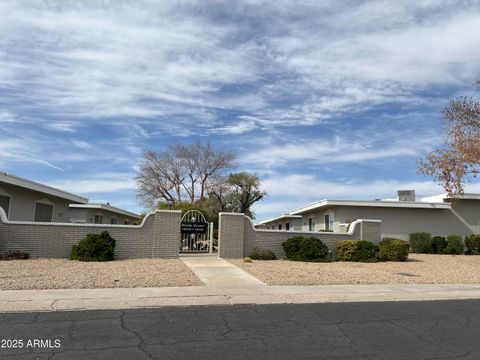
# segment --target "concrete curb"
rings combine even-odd
[[[114,309],[130,309],[181,306],[256,304],[294,304],[344,302],[418,301],[441,300],[480,299],[480,285],[438,285],[427,284],[423,285],[354,285],[312,286],[267,286],[237,287],[216,289],[205,286],[190,287],[154,288],[140,288],[126,289],[122,288],[106,289],[69,289],[47,290],[10,290],[0,291],[0,312],[74,311],[85,310]]]

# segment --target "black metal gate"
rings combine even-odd
[[[212,253],[212,242],[211,235],[213,230],[201,212],[197,210],[191,210],[183,215],[181,222],[181,234],[180,253]]]

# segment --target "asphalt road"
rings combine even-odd
[[[480,359],[480,300],[460,300],[456,301],[350,303],[293,305],[204,306],[116,311],[96,311],[0,314],[0,338],[6,347],[0,348],[0,359],[238,359],[415,359]],[[23,348],[12,349],[13,343],[5,340],[22,340]]]

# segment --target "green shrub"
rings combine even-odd
[[[72,247],[70,258],[71,260],[88,261],[110,261],[114,260],[114,253],[115,241],[106,230],[99,234],[87,234],[86,237],[77,244]]]
[[[0,260],[18,260],[29,259],[29,257],[30,257],[28,252],[18,251],[8,251],[8,252],[1,254],[0,255]]]
[[[465,254],[470,255],[480,255],[480,234],[473,234],[465,237],[465,245],[466,249]]]
[[[408,257],[409,249],[409,242],[402,240],[389,238],[385,238],[378,244],[379,250],[378,257],[380,261],[407,261]]]
[[[414,253],[432,253],[432,251],[431,234],[426,232],[418,232],[414,233],[411,233],[409,236],[410,251]]]
[[[447,238],[447,245],[442,253],[447,254],[463,254],[464,250],[464,247],[462,237],[457,235],[449,235]]]
[[[249,258],[255,260],[276,260],[276,257],[274,253],[270,250],[261,249],[257,248],[254,248]]]
[[[340,241],[336,244],[337,256],[338,259],[343,261],[366,262],[374,262],[378,260],[377,255],[379,248],[377,245],[371,242],[363,240],[360,241],[356,240],[344,240]]]
[[[343,261],[351,261],[351,259],[357,248],[356,240],[340,240],[342,241],[338,241],[336,245],[337,259]]]
[[[328,260],[328,247],[319,239],[312,237],[291,237],[285,241],[282,245],[288,260],[297,261],[324,261]]]
[[[437,254],[444,254],[444,250],[447,246],[447,241],[445,237],[443,236],[434,236],[431,241],[432,249],[432,253]]]

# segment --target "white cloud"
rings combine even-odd
[[[134,179],[126,177],[127,178],[119,178],[117,177],[113,180],[107,177],[105,178],[80,179],[76,180],[67,180],[55,182],[50,182],[49,185],[56,187],[69,192],[82,194],[89,193],[111,193],[121,191],[136,189],[136,183]]]
[[[118,117],[144,118],[154,125],[150,131],[177,131],[172,125],[192,123],[222,133],[241,134],[254,129],[317,124],[339,113],[362,111],[386,103],[429,103],[429,96],[420,92],[434,85],[468,84],[480,72],[480,54],[476,50],[480,44],[480,14],[478,1],[464,1],[460,6],[453,1],[352,2],[348,3],[308,1],[293,5],[286,0],[273,3],[243,1],[234,5],[192,1],[187,3],[140,1],[128,4],[89,3],[78,6],[63,2],[39,2],[27,7],[20,2],[4,1],[0,6],[2,17],[0,47],[0,87],[18,95],[8,97],[9,102],[25,101],[32,110],[62,117],[36,119],[55,131],[75,131],[69,122]],[[238,118],[222,118],[221,111],[239,111]]]

